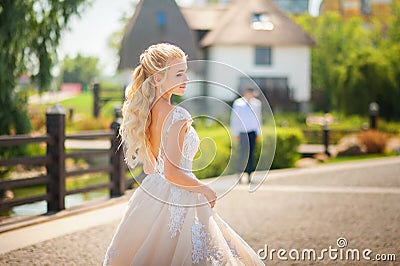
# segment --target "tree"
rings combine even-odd
[[[337,95],[337,83],[340,72],[340,66],[347,61],[350,55],[355,51],[370,44],[366,31],[360,26],[361,22],[358,18],[354,18],[346,22],[342,20],[339,14],[333,13],[327,13],[316,18],[306,15],[297,17],[296,20],[301,26],[313,36],[317,44],[312,51],[312,89],[314,94],[318,94],[322,96],[322,100],[316,108],[318,110],[329,111],[338,107]]]
[[[384,57],[388,60],[389,67],[388,68],[388,79],[390,86],[388,86],[389,90],[387,94],[380,96],[385,104],[385,106],[381,106],[381,110],[380,113],[388,119],[400,119],[400,107],[399,103],[400,95],[400,62],[399,58],[400,52],[400,0],[392,0],[392,15],[389,19],[387,36],[381,44],[380,48],[383,52]]]
[[[337,108],[345,114],[360,114],[364,115],[368,114],[368,107],[371,102],[377,102],[380,107],[380,115],[389,120],[400,118],[400,107],[397,100],[400,99],[400,64],[398,59],[400,50],[400,26],[399,9],[397,5],[400,1],[394,0],[392,8],[394,14],[384,21],[375,20],[369,23],[366,37],[370,40],[365,40],[365,45],[361,46],[357,49],[352,51],[340,67],[340,72],[337,84],[338,92],[335,97],[338,102]],[[352,32],[366,27],[360,24]],[[351,37],[350,41],[355,41]]]
[[[131,6],[131,10],[125,10],[124,12],[119,19],[119,22],[121,26],[120,29],[114,32],[109,36],[108,37],[107,41],[107,45],[113,53],[118,59],[119,55],[119,50],[120,50],[123,37],[124,33],[126,29],[138,2],[138,0],[131,0],[130,4]]]
[[[324,14],[317,18],[309,16],[300,16],[295,18],[300,25],[313,36],[317,43],[312,52],[312,94],[322,95],[322,101],[316,106],[316,110],[329,111],[333,109],[347,115],[356,114],[364,115],[368,113],[369,102],[377,102],[380,106],[380,114],[387,119],[400,119],[400,106],[398,102],[400,95],[400,61],[398,60],[400,52],[400,16],[399,12],[400,0],[393,0],[393,16],[382,21],[373,19],[366,23],[360,18],[342,19],[338,14],[332,13]]]
[[[77,14],[83,6],[84,0],[67,0],[63,1],[55,0],[0,0],[0,112],[0,135],[16,133],[16,134],[27,133],[30,127],[26,112],[26,103],[27,97],[16,86],[16,78],[25,73],[29,73],[42,91],[46,89],[50,83],[52,77],[50,71],[56,55],[56,49],[59,43],[62,30],[66,27],[69,20],[73,14]]]
[[[337,92],[336,96],[338,103],[338,107],[344,114],[348,115],[355,114],[368,115],[368,107],[371,102],[377,102],[381,107],[381,112],[387,113],[387,108],[390,107],[387,96],[393,95],[391,92],[393,88],[391,81],[388,61],[379,50],[368,47],[359,50],[353,53],[340,68],[340,72],[337,84]]]
[[[74,82],[81,83],[83,88],[89,86],[93,79],[98,76],[99,72],[98,66],[99,58],[90,56],[88,57],[83,56],[79,54],[74,58],[66,57],[63,62],[62,71],[62,82]]]

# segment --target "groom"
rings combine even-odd
[[[261,101],[256,98],[257,95],[255,90],[250,87],[246,87],[242,92],[243,97],[236,99],[233,104],[230,122],[232,133],[238,143],[237,160],[237,166],[236,170],[240,177],[239,182],[241,184],[242,173],[246,172],[248,175],[248,183],[250,183],[250,177],[254,170],[254,154],[257,137],[260,135],[260,127],[262,123],[261,108]]]

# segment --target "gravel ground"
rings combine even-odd
[[[376,254],[395,254],[398,266],[400,259],[400,194],[398,190],[390,193],[386,190],[371,192],[348,191],[348,190],[328,192],[302,190],[290,191],[274,191],[268,189],[268,185],[293,186],[299,187],[312,184],[324,187],[337,187],[350,186],[354,188],[358,186],[375,188],[386,187],[388,182],[392,188],[400,188],[398,165],[394,165],[390,170],[387,166],[375,167],[374,171],[367,169],[360,169],[346,173],[342,172],[338,168],[338,173],[327,176],[321,175],[291,177],[271,180],[266,186],[254,193],[248,193],[243,186],[232,191],[217,203],[216,210],[256,251],[268,246],[269,256],[272,249],[284,249],[288,252],[295,248],[301,253],[305,249],[314,249],[319,257],[322,249],[337,249],[345,255],[348,250],[359,249],[361,256],[364,249],[373,250],[369,257],[374,258]],[[111,223],[53,239],[0,255],[0,265],[101,265],[106,248],[118,223],[116,221]],[[285,265],[396,265],[396,262],[360,261],[332,260],[326,252],[323,260],[315,261],[306,260],[302,261],[291,260],[286,252],[287,261],[279,260],[276,251],[271,262],[271,257],[264,259],[266,264]],[[338,238],[346,238],[347,246],[340,249],[337,245]]]

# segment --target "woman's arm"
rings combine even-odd
[[[187,175],[179,166],[182,155],[182,149],[183,145],[184,137],[189,125],[187,120],[182,120],[173,124],[167,133],[167,140],[164,144],[164,174],[167,180],[172,183],[184,189],[189,191],[203,194],[209,202],[211,207],[215,206],[216,193],[208,186],[202,182]]]

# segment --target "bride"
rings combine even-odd
[[[125,160],[129,167],[134,167],[139,163],[143,163],[146,177],[129,201],[128,206],[105,255],[104,265],[264,265],[250,246],[225,223],[213,209],[218,195],[208,186],[196,178],[192,171],[192,162],[200,143],[197,133],[191,125],[191,116],[183,107],[170,105],[171,95],[183,95],[188,81],[186,55],[179,47],[164,42],[147,48],[140,56],[140,63],[134,71],[132,84],[126,89],[126,99],[122,108],[123,120],[120,131],[125,153]]]

